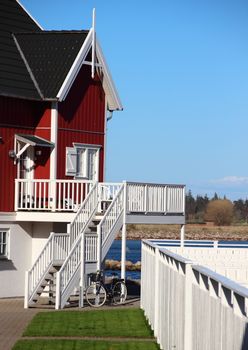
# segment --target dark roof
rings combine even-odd
[[[67,75],[89,31],[59,31],[44,31],[39,33],[32,33],[14,34],[15,38],[28,67],[31,71],[43,98],[51,99],[55,98]]]
[[[21,141],[25,143],[29,143],[33,146],[48,147],[52,148],[53,146],[54,148],[54,144],[48,140],[44,139],[40,137],[28,134],[16,134],[18,140]]]
[[[31,98],[39,98],[39,95],[32,81],[30,76],[13,40],[11,33],[16,32],[25,31],[34,32],[41,31],[40,27],[35,22],[15,0],[0,0],[0,95],[17,96]]]
[[[33,20],[16,0],[0,0],[0,95],[40,100],[47,99],[55,99],[59,90],[63,83],[89,31],[43,31],[35,21]]]

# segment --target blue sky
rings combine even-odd
[[[116,181],[128,180],[167,183],[183,183],[195,194],[207,194],[211,197],[215,191],[232,199],[248,197],[248,136],[248,2],[244,0],[161,0],[152,1],[80,0],[54,0],[50,1],[22,0],[22,3],[41,25],[45,29],[88,29],[91,25],[92,8],[96,7],[96,22],[97,34],[124,106],[124,111],[115,113],[108,126],[107,180]]]

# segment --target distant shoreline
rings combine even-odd
[[[227,240],[244,241],[248,241],[248,225],[244,225],[222,226],[219,227],[215,226],[187,224],[185,228],[185,239],[208,240]],[[180,239],[180,225],[134,225],[132,224],[127,226],[127,239],[133,240],[150,239]],[[119,234],[118,238],[120,239],[121,235]]]

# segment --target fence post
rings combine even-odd
[[[154,271],[155,275],[155,279],[154,298],[154,333],[155,337],[158,337],[159,321],[159,292],[160,288],[159,283],[160,282],[159,277],[159,262],[160,256],[159,249],[157,246],[155,249],[155,267]]]
[[[59,310],[58,309],[60,308],[61,300],[60,301],[61,297],[60,289],[61,283],[61,275],[59,270],[56,274],[56,292],[55,309]]]
[[[67,233],[69,234],[68,243],[68,250],[67,254],[68,254],[71,248],[71,224],[67,224]]]
[[[51,232],[50,235],[51,238],[52,236],[51,248],[50,255],[51,253],[50,257],[50,261],[56,260],[54,258],[55,253],[54,255],[54,232]]]
[[[192,350],[192,304],[193,306],[192,299],[193,276],[192,264],[186,262],[185,267],[185,297],[184,322],[184,350]]]
[[[181,248],[184,247],[185,233],[185,225],[181,225],[180,236],[180,244]]]
[[[123,203],[123,208],[124,208],[123,213],[123,217],[122,236],[122,240],[121,245],[122,243],[121,250],[121,278],[124,279],[125,279],[126,275],[126,268],[125,264],[126,260],[126,216],[127,198],[127,185],[128,184],[124,183]]]
[[[80,286],[80,292],[79,303],[79,307],[82,308],[84,307],[84,297],[85,279],[85,237],[84,233],[82,233],[81,238],[81,269]]]
[[[25,274],[25,288],[24,303],[24,308],[27,309],[28,307],[29,291],[29,271],[26,271]]]
[[[19,191],[19,183],[17,179],[15,179],[15,199],[14,210],[17,211],[18,207]]]
[[[102,244],[101,239],[101,228],[100,223],[97,227],[97,270],[101,271],[101,249],[102,251],[101,242]]]

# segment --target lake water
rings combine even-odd
[[[137,261],[141,261],[141,240],[127,240],[127,245],[126,260],[128,260],[132,262],[132,263],[136,263]],[[106,259],[121,261],[121,240],[115,240],[112,245],[106,257]],[[220,243],[222,243],[229,244],[227,245],[231,248],[235,247],[234,245],[235,243],[240,245],[240,248],[247,248],[248,241],[220,241]],[[126,271],[126,275],[128,279],[140,279],[140,271]],[[111,275],[112,272],[117,273],[120,277],[120,271],[116,270],[118,271],[107,270],[106,273],[107,275]]]
[[[136,263],[137,261],[141,261],[141,241],[139,240],[127,240],[126,259],[127,260],[131,261],[132,263]],[[121,261],[121,240],[115,240],[112,245],[106,257],[106,259]],[[140,271],[126,271],[126,277],[129,279],[140,279]],[[119,274],[117,275],[120,275],[120,271],[116,270],[118,271],[107,270],[105,274],[110,275],[114,272]]]

